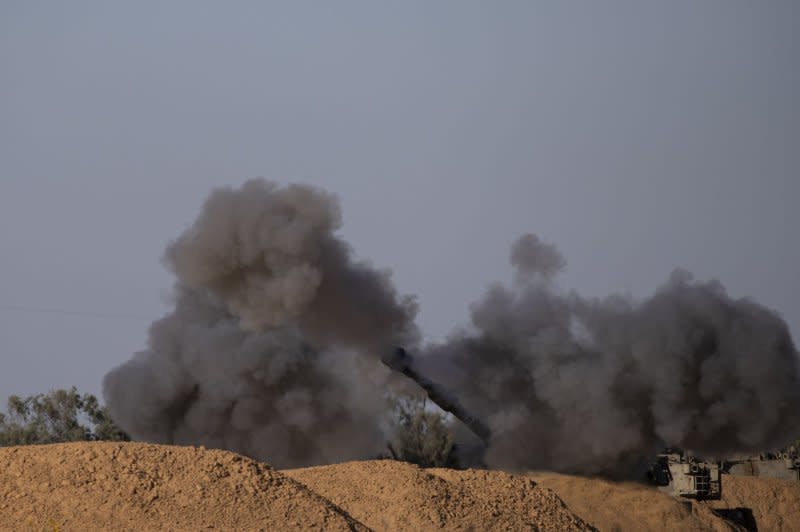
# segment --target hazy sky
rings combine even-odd
[[[392,270],[400,292],[417,294],[421,307],[419,323],[429,338],[441,338],[468,318],[468,308],[491,281],[509,279],[508,247],[520,233],[534,232],[557,245],[569,261],[560,285],[594,297],[619,292],[646,297],[679,265],[702,279],[719,278],[734,296],[749,296],[781,313],[800,342],[800,209],[800,5],[797,1],[531,2],[406,1],[402,2],[40,2],[2,0],[0,10],[0,398],[72,385],[99,394],[102,375],[145,345],[148,322],[166,312],[172,278],[159,261],[166,243],[192,222],[209,190],[257,176],[321,185],[339,195],[344,213],[343,235],[359,255]],[[26,311],[17,307],[131,316],[126,318]]]

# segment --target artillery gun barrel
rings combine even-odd
[[[432,401],[445,411],[449,412],[461,421],[486,444],[490,440],[491,432],[484,423],[472,415],[453,397],[439,386],[416,371],[413,366],[413,358],[402,347],[398,347],[391,353],[385,354],[381,359],[384,364],[392,370],[403,374],[418,384],[427,394]]]

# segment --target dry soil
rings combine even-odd
[[[680,501],[646,486],[544,473],[514,475],[497,471],[429,469],[392,461],[367,461],[282,471],[226,451],[132,443],[76,443],[55,445],[0,448],[0,530],[293,530],[593,530],[742,530],[714,514],[714,509],[747,508],[760,531],[800,530],[800,482],[724,476],[722,501],[703,503]]]
[[[265,465],[229,452],[189,447],[178,447],[131,443],[73,443],[67,444],[0,448],[0,530],[206,530],[278,530],[285,529],[366,530],[340,509],[295,481]]]
[[[496,471],[470,470],[423,469],[406,463],[386,460],[358,462],[284,471],[288,476],[302,483],[347,511],[362,523],[375,530],[534,530],[552,531],[593,530],[588,524],[569,510],[552,491],[538,487],[531,479]]]

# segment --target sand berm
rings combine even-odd
[[[200,448],[128,443],[77,443],[0,448],[0,530],[346,530],[736,530],[741,529],[712,513],[712,505],[683,503],[644,486],[541,473],[514,475],[498,471],[430,469],[388,460],[355,462],[278,472],[268,465],[225,451]],[[716,502],[715,507],[749,507],[761,530],[793,530],[800,522],[800,483],[754,479],[735,479],[728,491],[730,499]]]

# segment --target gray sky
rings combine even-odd
[[[256,176],[321,185],[340,196],[345,224],[342,233],[360,256],[393,270],[399,290],[419,296],[421,327],[430,338],[441,338],[468,318],[468,307],[491,281],[509,279],[508,248],[518,235],[531,231],[556,244],[569,261],[561,286],[598,297],[615,291],[646,297],[679,265],[702,279],[719,278],[733,296],[749,296],[780,312],[800,340],[800,248],[798,244],[800,181],[800,3],[795,1],[543,2],[200,2],[37,2],[4,0],[0,5],[0,313],[0,398],[72,385],[99,394],[102,375],[145,345],[148,322],[166,312],[171,278],[159,261],[165,245],[193,220],[210,189]],[[10,307],[133,315],[120,319],[15,310]]]

